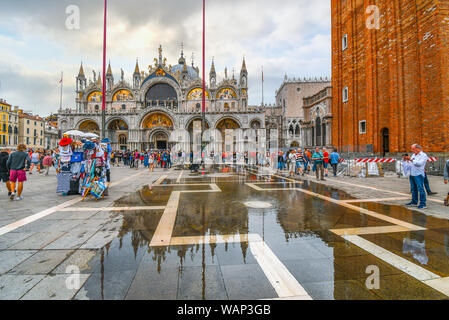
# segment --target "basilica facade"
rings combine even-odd
[[[187,144],[193,140],[192,133],[195,121],[202,119],[202,80],[199,75],[199,69],[192,64],[188,65],[182,51],[177,65],[167,65],[167,59],[163,57],[162,47],[159,47],[159,55],[146,71],[141,71],[137,60],[132,83],[125,82],[123,69],[119,81],[115,81],[110,63],[106,75],[106,90],[105,94],[106,114],[105,129],[106,135],[112,142],[113,149],[137,149],[141,150],[174,148],[180,141]],[[264,129],[265,125],[265,108],[248,105],[248,73],[244,58],[238,79],[233,75],[228,77],[226,69],[224,79],[218,81],[214,63],[212,63],[209,75],[209,82],[206,88],[206,128],[222,135],[224,141],[226,129]],[[76,109],[58,110],[58,125],[62,132],[74,129],[82,131],[100,133],[102,129],[102,76],[93,72],[93,78],[88,82],[82,64],[76,79]]]

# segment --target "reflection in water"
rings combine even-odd
[[[228,235],[258,233],[294,276],[317,296],[332,299],[347,299],[380,298],[364,287],[363,282],[367,265],[377,265],[380,260],[332,233],[330,229],[389,225],[388,223],[302,193],[293,191],[280,191],[260,192],[246,186],[245,182],[266,182],[265,178],[228,167],[225,176],[218,174],[224,170],[221,168],[212,174],[185,175],[182,183],[217,183],[222,193],[197,193],[181,194],[173,237]],[[136,271],[143,260],[149,269],[160,275],[168,272],[179,281],[184,276],[192,276],[191,266],[197,268],[195,282],[196,297],[200,299],[211,298],[210,288],[211,276],[207,268],[224,265],[257,264],[247,242],[218,244],[195,244],[179,246],[155,247],[149,246],[164,210],[148,211],[121,211],[122,221],[117,240],[101,249],[99,260],[101,276],[98,280],[102,299],[107,298],[107,282],[114,264],[127,264],[126,260],[133,260],[126,268]],[[376,240],[365,237],[370,241],[380,241],[379,245],[397,254],[411,256],[422,265],[430,265],[439,258],[428,246],[433,241],[440,241],[445,257],[449,256],[449,233],[435,232],[434,239],[429,240],[426,231],[404,233],[382,235]],[[147,187],[116,201],[114,205],[120,207],[165,206],[173,190],[196,190],[191,186],[181,187]],[[373,211],[425,227],[445,226],[443,221],[399,207],[373,203],[358,204]],[[352,199],[346,193],[311,182],[305,181],[303,185],[295,185],[335,199]],[[247,201],[261,201],[271,204],[271,208],[256,209],[244,206]],[[263,188],[291,188],[292,184],[287,183],[259,186]],[[396,282],[403,284],[412,280],[402,278]],[[175,184],[177,180],[165,180],[164,184]],[[445,271],[446,265],[438,265],[439,269]],[[283,181],[274,177],[273,182]]]
[[[423,229],[422,231],[418,231],[410,233],[409,232],[409,236],[403,239],[403,254],[411,254],[416,261],[423,265],[427,265],[429,259],[426,253],[426,249],[425,232]],[[412,223],[417,225],[419,222],[424,228],[426,225],[427,216],[419,217],[416,212],[412,212]]]

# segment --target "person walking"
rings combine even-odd
[[[43,159],[43,165],[45,172],[45,176],[48,176],[49,174],[49,170],[53,163],[52,156],[51,157],[50,153],[47,153]]]
[[[328,174],[329,170],[328,172],[329,160],[329,155],[330,157],[329,153],[328,153],[326,148],[323,148],[323,153],[324,161],[323,166],[324,164],[324,169],[325,177],[328,177]]]
[[[333,171],[333,176],[335,177],[337,176],[337,172],[338,166],[340,160],[340,156],[337,151],[337,149],[334,149],[332,153],[331,153],[329,157],[330,157],[330,163],[332,167]]]
[[[305,176],[304,169],[306,166],[305,158],[304,157],[304,153],[303,153],[301,148],[299,148],[297,152],[295,157],[296,159],[296,174],[298,175]]]
[[[418,209],[427,209],[426,200],[426,193],[424,187],[425,171],[425,167],[428,161],[428,157],[423,151],[421,146],[416,144],[412,146],[413,155],[411,157],[407,155],[403,157],[403,166],[405,172],[410,171],[410,179],[412,191],[412,201],[405,205],[411,207],[418,207]],[[420,201],[418,206],[418,200]]]
[[[22,144],[18,146],[18,147],[16,152],[10,154],[6,164],[7,169],[10,171],[10,178],[11,192],[10,199],[17,201],[23,200],[22,194],[23,190],[23,182],[27,181],[25,168],[29,169],[31,164],[29,155],[25,152],[26,146]],[[16,187],[18,181],[17,198],[15,193]]]
[[[14,190],[11,189],[10,178],[10,173],[7,167],[7,163],[9,156],[9,149],[5,149],[7,148],[1,150],[0,155],[0,182],[6,183],[5,184],[8,191],[8,196],[9,198],[14,191]]]
[[[313,172],[314,170],[316,174],[316,179],[324,181],[324,158],[323,154],[320,149],[320,148],[316,147],[315,152],[312,156],[312,160],[314,164]]]
[[[40,159],[40,155],[38,151],[37,150],[33,150],[30,157],[31,159],[31,166],[29,170],[29,174],[31,175],[34,167],[37,166],[37,170],[39,174],[41,174]]]
[[[289,169],[289,177],[295,175],[296,171],[296,151],[294,150],[293,150],[289,151],[289,152],[287,161]]]
[[[445,165],[444,174],[444,184],[446,184],[446,186],[449,182],[449,160],[447,160]],[[449,206],[449,191],[448,194],[444,201],[445,206]]]

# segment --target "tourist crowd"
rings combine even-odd
[[[99,139],[75,141],[65,136],[59,143],[59,147],[52,150],[27,149],[26,145],[19,145],[16,151],[4,148],[0,151],[0,181],[5,183],[11,200],[22,200],[23,183],[27,180],[26,173],[32,175],[35,168],[37,173],[49,175],[49,169],[54,168],[57,174],[57,192],[64,195],[79,194],[86,196],[86,192],[93,192],[96,197],[108,194],[107,188],[111,180],[110,173],[110,166],[118,167],[122,165],[136,170],[142,166],[153,172],[155,168],[168,169],[175,165],[190,164],[190,168],[202,161],[200,154],[194,152],[159,150],[116,150],[112,150],[109,139]],[[270,168],[274,172],[290,176],[302,176],[314,172],[317,180],[324,180],[331,173],[335,178],[338,173],[338,167],[342,159],[336,149],[330,150],[317,148],[314,150],[298,148],[285,151],[271,152],[235,152],[221,153],[213,151],[204,155],[206,164],[242,164],[250,166]],[[425,168],[428,160],[427,156],[419,145],[415,144],[412,147],[413,155],[403,155],[402,164],[405,175],[409,176],[412,196],[412,201],[406,206],[415,206],[423,209],[427,208],[426,194],[431,195],[437,194],[430,190],[429,182]],[[444,169],[444,183],[449,184],[449,159]],[[445,205],[449,207],[449,192],[445,200]]]

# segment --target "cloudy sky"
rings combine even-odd
[[[60,90],[59,81],[62,70],[64,75],[63,107],[74,107],[75,78],[82,60],[87,78],[93,78],[92,71],[102,72],[102,48],[103,0],[0,0],[0,97],[12,104],[42,115],[58,111]],[[261,103],[261,66],[264,65],[265,91],[265,103],[274,103],[275,91],[281,84],[286,73],[289,77],[330,76],[331,71],[330,54],[330,0],[324,0],[244,0],[206,0],[207,18],[206,71],[208,76],[211,62],[214,56],[219,79],[224,76],[225,66],[230,76],[235,67],[236,77],[240,71],[243,56],[245,56],[249,73],[250,104],[256,105]],[[190,60],[193,52],[195,65],[200,65],[202,42],[202,0],[109,0],[108,55],[116,79],[120,78],[120,68],[124,69],[126,80],[131,81],[136,59],[139,58],[141,70],[146,69],[157,55],[157,47],[161,44],[169,64],[176,65],[180,54],[180,46],[183,41],[185,54]],[[69,15],[65,12],[70,5],[78,5],[80,12],[80,30],[70,30],[65,26]]]

